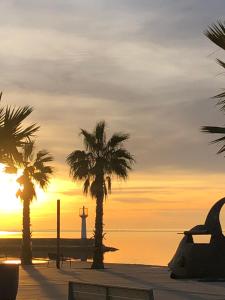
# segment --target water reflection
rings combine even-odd
[[[109,232],[106,236],[105,244],[115,247],[119,249],[119,251],[109,253],[105,254],[105,261],[115,263],[127,263],[144,264],[163,265],[167,265],[174,253],[182,236],[174,232]]]
[[[5,260],[0,261],[2,262],[0,263],[9,264],[21,264],[21,260],[19,259],[9,258]],[[33,259],[32,262],[34,264],[42,264],[47,262],[47,260],[41,259]]]

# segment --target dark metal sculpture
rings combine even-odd
[[[216,202],[213,206],[209,212],[205,221],[205,225],[198,225],[194,227],[190,230],[184,232],[184,236],[180,243],[174,256],[168,265],[171,271],[171,278],[197,278],[212,277],[216,278],[221,277],[225,278],[225,238],[222,232],[222,230],[219,217],[222,206],[225,204],[225,197]],[[210,235],[210,242],[207,244],[194,243],[193,239],[193,235]]]

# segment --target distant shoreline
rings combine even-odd
[[[183,232],[188,229],[106,229],[105,232],[108,233],[133,233],[139,233],[137,232],[144,233],[169,233],[178,233]],[[17,236],[22,234],[21,231],[15,231],[0,231],[0,238],[7,236],[7,235],[12,236]],[[33,235],[38,235],[40,238],[40,234],[42,234],[42,232],[45,236],[47,233],[52,234],[56,233],[56,230],[52,229],[50,229],[48,230],[33,231],[32,234]],[[76,233],[80,234],[80,229],[76,229],[72,230],[62,230],[61,233]],[[88,230],[86,231],[90,234],[94,234],[92,230]]]

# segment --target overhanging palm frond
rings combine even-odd
[[[203,126],[201,129],[202,132],[209,133],[221,134],[225,134],[225,127],[211,126]]]
[[[221,21],[217,21],[219,22],[215,23],[208,27],[208,29],[204,32],[207,37],[214,43],[220,47],[225,50],[225,24]]]
[[[217,99],[217,105],[220,106],[220,110],[224,111],[225,109],[225,92],[224,92],[217,94],[218,95],[212,97],[213,99]]]
[[[18,149],[26,143],[30,141],[30,139],[39,128],[36,124],[23,128],[22,123],[31,113],[34,110],[28,106],[15,108],[8,106],[4,110],[0,110],[0,147],[1,159],[3,159],[3,156],[7,156],[15,160],[16,162],[21,163],[22,161],[22,157]]]
[[[15,133],[13,134],[20,136],[20,138],[30,138],[39,128],[40,127],[35,124],[31,125],[24,129],[21,126],[23,121],[32,113],[33,109],[32,107],[28,106],[23,107],[15,108],[8,106],[5,111],[4,118],[4,127],[9,129]]]
[[[213,98],[218,99],[224,98],[225,96],[225,92],[223,88],[223,92],[220,93],[214,96],[213,97]],[[220,104],[219,102],[218,104]]]
[[[211,143],[220,143],[225,141],[225,132],[225,127],[208,126],[204,126],[203,128],[202,126],[202,132],[217,134],[221,134],[224,135],[224,136],[221,137],[212,141]],[[225,145],[221,147],[217,153],[218,154],[219,154],[225,151]]]

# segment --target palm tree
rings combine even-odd
[[[105,128],[106,126],[104,121],[97,123],[97,124],[93,132],[91,133],[81,128],[81,134],[83,138],[83,142],[85,147],[84,151],[80,150],[76,150],[69,154],[66,160],[70,168],[70,174],[74,180],[84,181],[83,190],[84,194],[90,193],[91,196],[96,199],[96,212],[94,236],[95,244],[92,267],[94,269],[104,269],[103,244],[103,201],[111,191],[111,184],[112,176],[115,175],[121,179],[127,179],[128,171],[131,170],[134,159],[132,155],[123,147],[123,143],[129,138],[129,134],[119,133],[115,133],[107,142]]]
[[[225,22],[219,21],[217,23],[213,24],[210,26],[208,28],[205,32],[205,34],[211,41],[224,50],[225,50]],[[214,143],[223,143],[222,147],[221,147],[217,153],[219,154],[224,152],[225,150],[225,143],[224,145],[225,139],[225,128],[223,125],[222,127],[218,126],[204,126],[201,128],[202,132],[217,134],[222,135],[221,137],[216,139],[211,142]],[[225,91],[221,92],[223,93],[220,93],[213,97],[213,98],[217,100],[217,105],[219,105],[221,110],[225,110]],[[223,68],[225,68],[225,62],[219,59],[217,59],[217,63]]]
[[[17,197],[19,197],[23,203],[23,221],[22,240],[21,259],[21,263],[25,265],[32,264],[32,252],[31,241],[30,218],[30,204],[35,197],[36,199],[36,188],[35,184],[37,183],[42,189],[46,188],[50,180],[50,176],[53,172],[53,168],[45,163],[52,162],[53,158],[48,152],[44,150],[37,152],[35,159],[34,156],[34,142],[30,140],[30,143],[23,144],[22,159],[23,171],[21,176],[16,180],[20,184],[20,188],[17,192]]]
[[[19,163],[21,162],[21,155],[19,150],[25,143],[29,142],[30,139],[40,127],[35,124],[33,124],[24,128],[22,124],[27,117],[33,112],[33,108],[29,106],[14,108],[10,106],[5,107],[1,107],[0,110],[0,162],[3,163],[7,162],[8,160]],[[2,97],[2,93],[0,93],[0,101]]]

